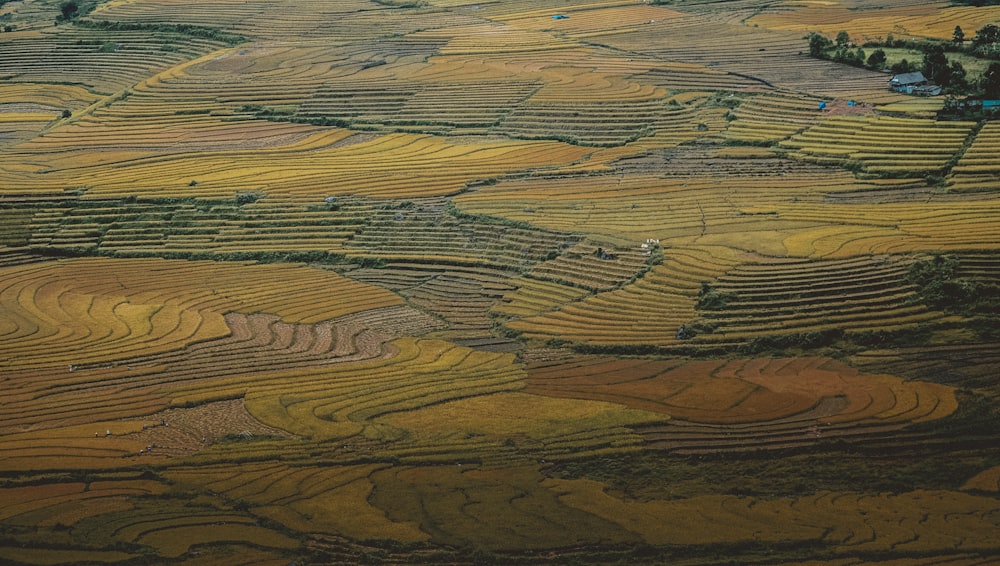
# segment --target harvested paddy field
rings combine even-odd
[[[892,58],[935,40],[947,56],[961,52],[967,89],[988,91],[1000,8],[924,0],[561,2],[430,0],[71,0],[0,0],[0,564],[91,564],[989,564],[1000,554],[1000,166],[996,115],[887,88],[891,73],[855,60],[893,35]],[[826,39],[837,56],[815,57],[811,33]]]

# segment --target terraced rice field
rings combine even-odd
[[[861,330],[869,331],[879,329],[878,321],[888,321],[901,326],[917,326],[923,321],[941,318],[942,313],[933,311],[916,301],[914,286],[906,278],[910,265],[906,259],[888,256],[844,260],[783,262],[774,264],[742,265],[715,280],[713,290],[728,297],[724,308],[702,308],[703,318],[716,329],[712,332],[723,340],[764,335],[817,331],[833,328],[847,332]]]
[[[950,186],[957,191],[995,191],[996,180],[1000,172],[997,161],[997,145],[1000,140],[1000,130],[995,122],[990,122],[983,127],[963,155],[953,170],[954,175],[949,181]]]
[[[966,122],[942,122],[896,118],[883,118],[879,119],[842,117],[832,118],[780,144],[798,158],[829,163],[844,161],[858,162],[866,171],[894,173],[941,169],[949,159],[956,155],[971,131],[973,124]]]
[[[885,37],[888,31],[896,36],[927,37],[951,40],[955,25],[968,29],[978,29],[996,21],[1000,13],[995,7],[977,9],[972,6],[952,5],[928,0],[905,0],[889,6],[882,6],[877,11],[853,9],[849,2],[827,2],[796,6],[790,3],[777,5],[750,19],[754,23],[765,28],[808,32],[818,31],[835,36],[840,30],[850,30],[854,38],[868,38]]]
[[[942,38],[997,22],[998,9],[928,1],[784,2],[689,0],[668,3],[426,0],[113,0],[76,3],[28,0],[0,4],[0,562],[4,564],[644,564],[990,564],[999,553],[1000,284],[997,130],[994,120],[937,121],[942,102],[889,92],[884,74],[807,57],[806,33],[848,30],[854,41],[887,36]]]

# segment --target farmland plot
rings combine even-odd
[[[856,161],[867,171],[894,173],[910,171],[933,170],[943,168],[946,162],[956,155],[971,131],[973,124],[968,122],[950,122],[946,123],[924,120],[885,118],[878,119],[846,117],[829,119],[779,145],[788,149],[794,157],[828,163]],[[920,136],[914,135],[919,130]]]
[[[164,33],[153,35],[145,32],[92,30],[70,27],[50,32],[7,41],[0,44],[0,74],[12,77],[16,82],[29,84],[66,82],[67,78],[73,78],[73,86],[82,86],[88,90],[106,95],[118,92],[153,74],[175,66],[185,60],[205,54],[222,46],[222,42],[192,38],[179,33]],[[52,59],[59,60],[62,67],[50,65]],[[67,69],[71,69],[70,77],[66,76]]]
[[[217,265],[210,263],[173,263],[161,260],[139,260],[117,263],[99,259],[82,259],[9,269],[4,278],[4,304],[10,317],[4,327],[4,368],[38,367],[42,365],[25,354],[28,348],[46,348],[46,365],[79,364],[113,360],[123,350],[134,352],[146,347],[151,352],[163,351],[229,333],[221,315],[227,309],[239,309],[276,314],[291,322],[315,322],[371,308],[399,304],[398,298],[378,289],[363,286],[331,274],[284,266],[300,289],[314,288],[312,295],[283,296],[281,287],[275,282],[269,282],[265,271],[256,270],[258,285],[253,285],[245,265]],[[338,285],[355,296],[352,306],[333,298],[326,298],[327,309],[321,308],[324,289],[315,289],[321,283]],[[188,295],[175,296],[169,291],[179,280],[192,286]]]
[[[961,157],[953,170],[953,177],[948,181],[953,190],[962,191],[995,191],[996,187],[995,181],[1000,170],[1000,166],[997,162],[997,145],[1000,140],[1000,129],[996,122],[988,122],[976,135],[972,143]]]
[[[949,388],[931,384],[909,384],[887,376],[862,376],[829,359],[806,359],[758,361],[667,363],[631,363],[610,359],[593,359],[581,364],[536,364],[529,368],[528,392],[561,397],[579,397],[612,401],[672,416],[670,422],[640,427],[652,448],[689,451],[750,450],[814,441],[825,435],[860,434],[864,428],[886,431],[912,421],[940,419],[953,412],[957,404]]]
[[[550,164],[541,157],[561,155],[560,163],[572,163],[587,154],[584,149],[557,142],[541,141],[495,141],[478,144],[452,143],[425,135],[391,134],[352,145],[315,149],[309,146],[311,139],[269,151],[269,160],[261,162],[258,153],[249,150],[198,154],[172,159],[150,157],[131,160],[126,164],[104,164],[82,169],[67,168],[41,186],[36,185],[34,175],[12,175],[10,190],[42,192],[72,185],[95,197],[125,197],[138,188],[134,179],[141,178],[149,189],[164,197],[196,197],[206,199],[227,199],[240,192],[255,192],[286,197],[313,198],[323,194],[356,194],[386,198],[445,195],[459,192],[467,183]],[[423,189],[413,194],[408,184],[420,176]],[[454,165],[443,175],[440,170],[443,158]],[[395,153],[397,158],[386,159],[386,152]]]
[[[536,338],[580,341],[605,345],[674,344],[678,342],[677,330],[692,318],[694,302],[701,281],[723,271],[735,261],[730,250],[722,248],[667,249],[662,265],[656,266],[641,279],[621,289],[604,292],[555,310],[513,321],[508,326]]]
[[[396,1],[116,0],[90,5],[27,0],[0,5],[0,515],[0,562],[19,564],[110,563],[260,564],[317,563],[551,563],[986,564],[998,554],[997,305],[1000,300],[994,123],[935,121],[939,103],[888,92],[882,74],[809,58],[803,34],[851,29],[854,41],[887,35],[949,38],[956,24],[970,32],[996,19],[996,8],[951,6],[929,0],[791,3],[695,0],[651,5],[602,0],[479,3],[468,0]]]
[[[904,326],[915,326],[923,321],[940,318],[941,314],[919,304],[913,284],[906,279],[912,259],[882,256],[815,262],[786,262],[740,266],[713,281],[701,297],[701,314],[721,340],[745,338],[760,334],[800,333],[835,328],[841,331],[868,331]]]
[[[603,35],[596,41],[609,46],[685,63],[702,65],[710,69],[732,73],[755,80],[760,88],[775,87],[833,97],[854,95],[867,100],[883,102],[898,99],[898,95],[885,93],[884,78],[878,73],[826,64],[803,55],[802,33],[770,30],[749,26],[741,22],[724,21],[732,12],[690,10],[682,16],[652,21],[637,29]],[[716,41],[699,41],[705,37],[715,37]],[[841,89],[844,84],[852,85],[846,90]]]
[[[971,30],[979,29],[985,25],[996,22],[1000,13],[995,7],[976,9],[971,6],[963,6],[924,0],[915,0],[895,3],[891,6],[880,7],[878,12],[854,9],[845,2],[812,3],[808,5],[778,5],[773,8],[753,17],[749,21],[769,29],[791,30],[804,32],[817,31],[833,36],[843,30],[851,30],[857,39],[870,38],[883,38],[889,35],[901,36],[925,37],[950,40],[956,25]]]

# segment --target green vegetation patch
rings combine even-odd
[[[101,20],[74,19],[74,24],[80,27],[106,31],[140,31],[158,33],[169,33],[183,35],[196,38],[218,41],[231,46],[246,42],[247,38],[241,35],[224,31],[218,28],[185,24],[169,24],[159,23],[151,24],[128,22],[116,22]]]
[[[992,76],[1000,71],[1000,63],[995,62],[1000,56],[1000,28],[991,24],[979,29],[969,42],[960,26],[956,26],[952,41],[924,40],[919,41],[895,39],[891,34],[885,39],[870,40],[860,46],[853,44],[848,31],[840,31],[833,40],[820,33],[813,32],[804,37],[808,42],[810,56],[853,66],[900,74],[921,71],[930,83],[942,87],[945,93],[953,94],[991,97],[997,94]]]
[[[951,312],[968,315],[1000,316],[1000,282],[994,277],[974,277],[963,273],[961,259],[953,254],[936,254],[929,259],[918,261],[912,265],[908,274],[908,280],[918,286],[920,298],[927,304]]]

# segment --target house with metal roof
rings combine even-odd
[[[928,80],[922,72],[918,72],[903,73],[895,75],[889,80],[889,88],[894,91],[908,94],[912,94],[926,96],[933,96],[941,94],[942,87],[930,84]]]

